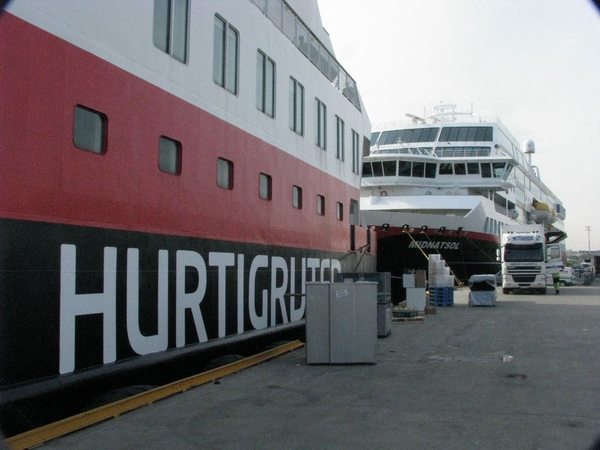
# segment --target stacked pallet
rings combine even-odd
[[[439,287],[430,289],[429,294],[429,305],[438,307],[449,306],[454,306],[454,287]]]
[[[429,257],[429,263],[428,267],[429,275],[429,300],[428,302],[430,306],[454,306],[454,278],[450,273],[450,269],[446,264],[439,254],[431,254]]]

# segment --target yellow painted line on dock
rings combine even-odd
[[[111,418],[116,418],[125,413],[197,386],[211,382],[294,350],[303,346],[301,341],[293,341],[250,357],[168,384],[98,408],[82,413],[6,439],[6,442],[12,450],[20,450],[27,449],[72,432]]]

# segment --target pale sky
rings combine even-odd
[[[323,24],[330,35],[337,58],[355,79],[372,123],[405,119],[405,113],[421,115],[441,102],[455,103],[462,112],[473,108],[475,115],[499,117],[520,143],[528,139],[533,139],[537,147],[531,163],[539,167],[542,181],[560,198],[566,209],[567,249],[588,250],[586,226],[590,226],[590,248],[600,251],[600,14],[591,0],[372,0],[318,0]]]

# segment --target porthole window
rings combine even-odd
[[[299,187],[294,185],[293,188],[293,208],[298,209],[302,209],[302,188]]]
[[[162,136],[159,138],[159,169],[163,172],[178,175],[181,171],[181,143],[172,139]]]
[[[74,108],[74,119],[73,140],[74,144],[77,148],[99,154],[103,154],[106,150],[107,134],[107,119],[105,115],[101,113],[79,105]]]
[[[325,214],[325,197],[321,195],[317,195],[317,214],[321,216],[324,216]]]
[[[261,199],[268,200],[272,200],[272,177],[266,174],[261,173],[259,177],[259,195]]]
[[[217,184],[220,188],[232,190],[233,188],[233,171],[234,167],[232,162],[228,160],[222,158],[218,158],[217,163]]]

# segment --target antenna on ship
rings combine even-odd
[[[535,144],[533,140],[529,139],[529,140],[524,141],[522,145],[523,151],[524,154],[527,155],[529,165],[533,164],[532,163],[532,157],[531,155],[535,153]]]
[[[535,153],[535,144],[533,140],[527,140],[522,144],[523,148],[523,153],[527,156],[529,165],[534,175],[539,179],[540,179],[539,167],[532,165],[532,157],[531,155]]]

